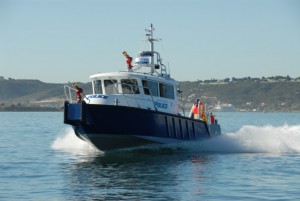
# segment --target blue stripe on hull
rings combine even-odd
[[[75,104],[65,103],[65,123],[73,125],[77,130],[77,134],[86,136],[95,146],[101,150],[106,150],[112,147],[112,149],[126,147],[137,146],[154,142],[149,140],[144,139],[149,137],[166,139],[161,141],[168,141],[167,139],[184,140],[198,140],[211,137],[210,136],[206,123],[199,120],[195,120],[185,117],[177,115],[172,115],[156,111],[130,107],[106,105],[82,104]]]

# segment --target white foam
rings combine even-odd
[[[287,125],[275,127],[270,125],[264,126],[244,126],[236,132],[232,133],[223,134],[217,137],[202,141],[182,143],[168,146],[166,147],[175,148],[179,147],[195,152],[205,152],[228,153],[300,153],[300,125],[295,125],[291,126]],[[72,153],[78,155],[78,154],[93,155],[102,153],[88,143],[78,138],[75,134],[72,128],[67,128],[62,134],[62,135],[56,138],[51,147],[55,150],[60,150]]]
[[[59,150],[68,152],[76,154],[89,153],[99,153],[99,150],[98,150],[87,142],[78,138],[71,127],[69,127],[65,129],[60,136],[56,138],[54,142],[52,143],[51,148],[55,150]]]
[[[254,126],[243,126],[241,129],[234,133],[230,133],[224,134],[220,136],[194,144],[190,148],[195,151],[217,152],[232,153],[300,153],[300,125],[292,126],[286,125],[277,127],[268,125],[260,127]]]

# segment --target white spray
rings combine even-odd
[[[212,152],[225,153],[300,153],[300,125],[292,126],[287,125],[276,127],[269,125],[260,127],[256,126],[243,126],[241,129],[234,133],[229,133],[207,140],[192,145],[191,150],[198,151]]]
[[[171,149],[172,147],[176,148],[180,147],[186,150],[194,152],[232,153],[300,153],[300,125],[288,126],[290,125],[285,125],[277,127],[269,125],[264,126],[244,126],[236,132],[223,134],[217,137],[202,141],[182,143],[169,146]],[[75,134],[72,128],[67,128],[61,136],[54,141],[51,147],[55,150],[59,150],[79,154],[83,153],[88,154],[99,154],[99,151],[97,150],[88,143],[78,138]]]

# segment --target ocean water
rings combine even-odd
[[[76,138],[71,128],[63,123],[63,112],[0,112],[0,200],[118,200],[265,200],[300,200],[300,113],[215,113],[222,127],[222,136],[198,143],[187,143],[168,146],[154,146],[135,149],[104,153],[94,149],[86,143]]]

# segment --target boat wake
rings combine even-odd
[[[264,126],[245,126],[233,133],[227,133],[207,140],[195,142],[187,142],[169,145],[159,146],[165,150],[165,148],[169,148],[173,150],[178,150],[178,148],[188,152],[207,153],[300,153],[300,125],[285,125],[277,127],[269,125]],[[63,151],[79,155],[84,154],[99,155],[99,153],[104,153],[99,151],[88,143],[78,138],[75,134],[72,128],[66,128],[62,135],[56,138],[51,147],[55,150]],[[145,147],[137,148],[132,149],[136,151],[140,149],[143,150],[148,149],[151,151],[157,150],[158,146],[149,146]]]
[[[237,132],[224,134],[208,140],[200,142],[188,148],[191,150],[199,152],[206,152],[229,153],[300,153],[300,125],[288,126],[290,125],[285,125],[277,127],[268,125],[259,127],[257,126],[244,126],[239,130]]]

